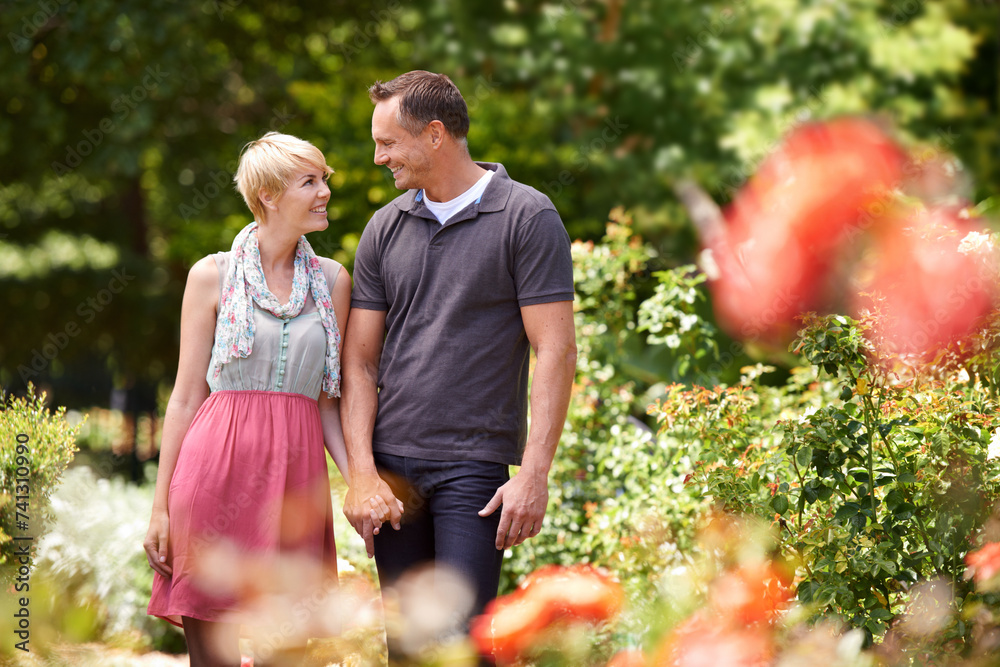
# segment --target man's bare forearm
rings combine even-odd
[[[538,350],[531,386],[530,410],[531,420],[527,441],[519,474],[526,473],[547,476],[558,446],[567,414],[576,364],[576,346],[568,343]]]
[[[377,370],[366,364],[356,364],[349,370],[345,369],[343,383],[341,403],[341,417],[343,425],[349,473],[352,479],[358,479],[366,475],[376,474],[372,450],[372,440],[378,401],[376,376]]]

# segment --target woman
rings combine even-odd
[[[256,220],[238,233],[231,250],[203,258],[190,269],[183,300],[178,374],[165,415],[152,518],[143,548],[156,574],[148,612],[184,627],[192,665],[240,665],[239,624],[247,621],[248,597],[245,579],[267,579],[294,562],[294,571],[318,574],[313,586],[335,586],[336,564],[330,493],[324,446],[346,479],[347,465],[338,408],[340,336],[349,316],[351,284],[347,271],[334,260],[316,257],[304,234],[327,229],[328,176],[332,173],[320,151],[307,141],[272,131],[244,148],[234,181]],[[251,563],[254,577],[239,575]],[[303,563],[322,564],[318,567],[298,567]]]

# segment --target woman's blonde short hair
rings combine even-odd
[[[325,179],[334,171],[327,164],[322,152],[309,142],[293,136],[272,131],[267,133],[257,140],[249,142],[241,152],[239,163],[234,179],[237,188],[257,221],[263,223],[264,207],[258,195],[261,189],[274,198],[280,197],[286,189],[294,172],[303,168],[313,167],[321,171]]]

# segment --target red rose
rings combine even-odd
[[[990,580],[1000,572],[1000,543],[988,543],[978,550],[970,552],[966,555],[965,560],[968,570],[966,576],[973,578],[976,583],[980,584]]]
[[[821,308],[837,290],[831,284],[831,275],[843,248],[859,233],[878,220],[879,207],[902,176],[905,153],[874,124],[864,119],[845,118],[824,123],[809,124],[793,130],[775,153],[768,157],[746,186],[737,193],[725,215],[727,223],[726,233],[706,240],[720,274],[711,284],[719,321],[738,338],[782,339],[794,332],[794,317],[800,313]]]
[[[884,229],[874,236],[876,241],[875,272],[868,289],[885,299],[880,306],[881,316],[878,328],[895,350],[904,353],[931,354],[972,331],[979,318],[988,312],[993,302],[993,289],[979,272],[973,259],[959,251],[959,244],[967,231],[954,213],[946,209],[918,210],[893,226]],[[859,300],[856,307],[860,308],[864,302]]]

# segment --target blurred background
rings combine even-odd
[[[609,218],[627,222],[643,246],[610,243],[634,265],[621,285],[637,302],[653,295],[659,271],[693,263],[699,249],[694,227],[673,189],[682,180],[694,181],[720,205],[727,203],[786,132],[807,121],[858,113],[878,118],[911,150],[945,158],[960,195],[969,202],[993,201],[1000,184],[1000,7],[995,0],[567,0],[464,3],[452,0],[283,2],[122,0],[19,0],[0,2],[5,41],[0,47],[0,381],[5,393],[26,394],[28,382],[47,390],[51,403],[68,407],[70,424],[83,423],[76,465],[89,462],[99,478],[118,476],[147,488],[154,476],[158,421],[176,371],[181,294],[188,268],[200,257],[226,248],[251,216],[231,184],[240,147],[272,129],[300,136],[319,146],[333,169],[329,230],[310,238],[315,250],[351,267],[358,238],[372,213],[397,195],[387,170],[374,167],[367,86],[415,68],[447,73],[461,89],[471,109],[470,150],[474,159],[501,162],[512,176],[550,196],[574,240],[601,242]],[[654,425],[645,408],[658,388],[693,376],[670,346],[654,346],[627,316],[622,330],[605,332],[616,374],[627,378],[629,395],[619,410],[634,423]],[[734,383],[754,350],[722,338],[709,379]],[[71,479],[74,494],[99,483],[81,474]],[[131,487],[104,487],[111,497],[132,493]],[[611,280],[599,265],[587,280]],[[698,311],[711,327],[711,309],[702,303]],[[106,502],[109,517],[121,501]]]
[[[6,314],[0,344],[0,383],[8,391],[22,391],[28,380],[51,389],[56,402],[74,407],[109,405],[135,414],[150,413],[176,370],[180,298],[188,267],[201,256],[229,247],[232,237],[251,217],[230,182],[240,148],[271,128],[307,138],[323,150],[335,171],[329,229],[311,240],[316,249],[350,266],[358,237],[373,211],[397,195],[386,170],[374,167],[367,85],[417,67],[450,74],[469,102],[472,124],[469,140],[474,159],[503,162],[512,176],[549,194],[574,239],[598,239],[611,208],[625,206],[665,267],[693,259],[696,237],[671,188],[678,178],[693,177],[718,203],[725,203],[782,135],[801,121],[850,113],[883,114],[905,139],[955,154],[968,174],[969,199],[979,202],[999,181],[997,114],[1000,97],[1000,18],[995,1],[774,0],[715,2],[591,0],[548,2],[508,0],[483,6],[440,0],[405,2],[242,3],[238,0],[186,3],[39,0],[1,3],[7,44],[0,52],[0,307]]]

